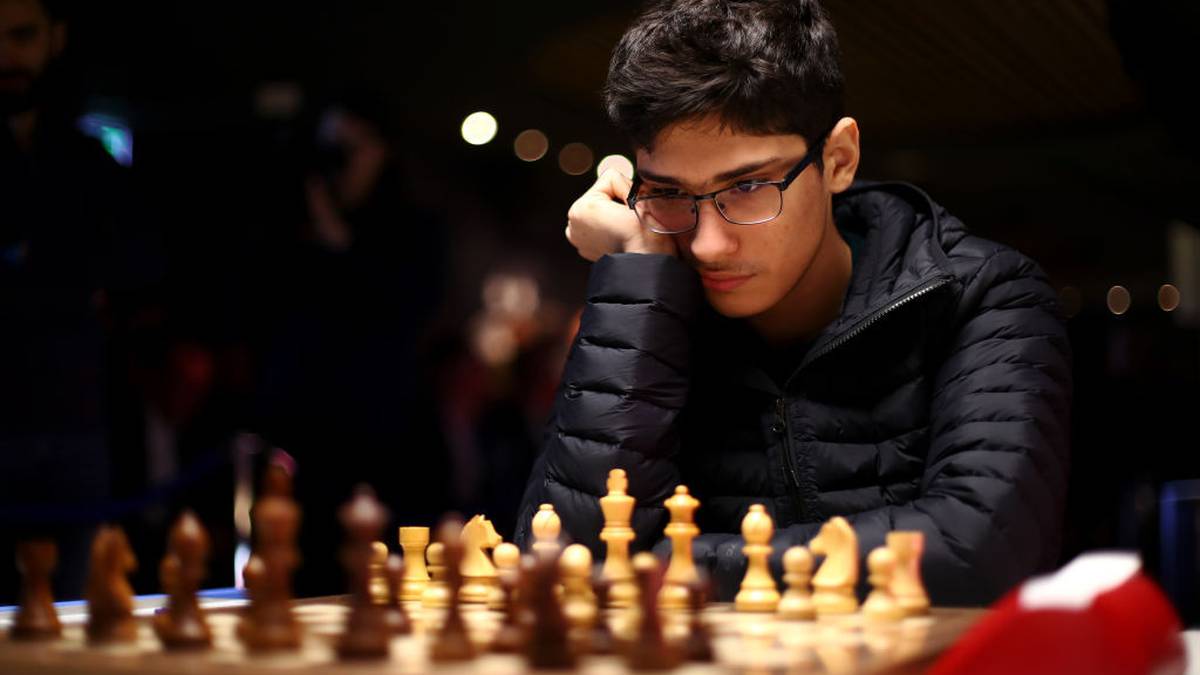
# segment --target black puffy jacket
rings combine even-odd
[[[603,554],[597,536],[604,522],[598,503],[610,468],[626,468],[637,504],[635,550],[660,542],[667,515],[662,505],[678,483],[686,483],[702,503],[697,519],[703,533],[694,546],[696,557],[716,573],[721,597],[734,593],[745,568],[739,535],[741,518],[751,503],[763,503],[776,521],[774,570],[786,545],[807,543],[827,518],[844,514],[855,527],[862,556],[881,544],[890,529],[923,530],[927,539],[922,571],[935,604],[989,603],[1022,578],[1057,564],[1068,467],[1068,435],[1071,388],[1070,351],[1056,297],[1037,265],[1010,248],[969,235],[961,224],[914,186],[903,184],[859,184],[834,199],[835,222],[847,237],[860,241],[841,315],[814,340],[783,384],[763,370],[763,349],[743,322],[722,318],[706,305],[696,273],[682,261],[668,256],[628,254],[603,257],[593,267],[578,337],[568,359],[545,446],[528,485],[518,521],[517,543],[527,544],[530,518],[540,502],[553,502],[569,537]]]

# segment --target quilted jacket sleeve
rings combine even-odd
[[[913,502],[849,515],[857,532],[862,556],[883,543],[888,530],[923,530],[927,539],[922,571],[935,604],[988,604],[1027,576],[1054,566],[1059,554],[1069,455],[1069,427],[1071,390],[1070,349],[1055,295],[1036,264],[1014,251],[1003,248],[980,265],[976,273],[965,281],[956,319],[957,330],[933,379],[931,440],[919,495]],[[740,536],[712,535],[697,540],[696,555],[715,568],[722,595],[727,597],[735,591],[745,568]],[[773,566],[778,574],[781,552],[789,545],[807,543],[816,533],[821,523],[795,525],[777,533]]]
[[[552,503],[563,520],[563,531],[573,540],[596,548],[603,521],[598,499],[606,493],[606,476],[611,468],[625,468],[630,476],[629,493],[639,501],[632,523],[638,536],[635,546],[646,546],[660,537],[665,512],[661,506],[679,480],[673,459],[679,447],[676,419],[684,405],[688,389],[689,328],[701,307],[702,296],[695,273],[679,259],[662,255],[620,254],[602,257],[593,266],[579,332],[569,356],[543,448],[527,486],[518,517],[516,543],[524,547],[530,539],[529,523],[540,502]]]

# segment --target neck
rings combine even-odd
[[[749,319],[752,326],[769,344],[780,345],[813,338],[840,314],[842,302],[851,277],[852,267],[851,250],[835,227],[831,211],[825,223],[822,237],[812,261],[806,271],[781,301],[765,312]]]
[[[32,147],[37,118],[36,108],[10,115],[6,120],[11,134],[18,148],[24,152],[28,152]]]

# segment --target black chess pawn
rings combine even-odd
[[[617,640],[611,629],[606,611],[608,606],[612,582],[599,571],[593,575],[592,582],[599,612],[592,628],[589,653],[596,655],[608,655],[617,653]]]
[[[687,584],[689,603],[689,622],[687,636],[683,645],[684,656],[690,662],[712,663],[715,659],[712,644],[712,635],[710,627],[703,619],[703,612],[712,588],[711,579],[705,571],[699,570],[698,576]]]
[[[494,653],[514,654],[523,652],[526,640],[528,622],[523,620],[526,614],[525,602],[530,592],[528,588],[532,582],[533,556],[522,557],[516,546],[502,544],[493,551],[493,558],[498,569],[498,580],[504,599],[503,619],[488,649]]]
[[[392,634],[403,635],[411,634],[413,630],[411,621],[401,600],[401,590],[405,568],[403,560],[399,555],[393,554],[388,556],[385,570],[388,590],[388,601],[386,609],[387,623]]]
[[[522,588],[523,592],[528,591],[528,597],[525,601],[532,621],[525,646],[525,654],[530,667],[536,669],[572,669],[578,664],[578,656],[572,647],[569,624],[563,612],[557,589],[559,578],[558,557],[546,551],[535,556],[531,573],[532,585]]]
[[[627,664],[631,670],[668,670],[676,667],[682,662],[682,654],[665,639],[661,618],[658,611],[658,593],[662,584],[662,569],[658,560],[652,553],[645,552],[634,555],[633,564],[639,592],[638,603],[638,628],[635,638],[630,642],[626,651]]]
[[[433,662],[455,662],[469,660],[475,657],[475,649],[462,616],[459,596],[463,581],[460,568],[463,555],[463,545],[460,538],[464,522],[456,516],[448,516],[439,527],[437,540],[443,545],[445,570],[444,576],[448,593],[448,604],[444,621],[431,646],[430,657]]]
[[[10,631],[11,639],[29,641],[53,640],[61,636],[62,630],[52,595],[51,578],[57,563],[57,546],[53,540],[30,540],[19,542],[16,547],[17,565],[22,577],[19,608]]]
[[[342,561],[350,587],[350,611],[347,617],[344,631],[337,644],[338,655],[344,660],[379,659],[388,657],[391,632],[388,622],[387,607],[374,603],[370,586],[371,562],[374,556],[373,543],[380,537],[389,517],[387,510],[375,497],[372,490],[365,485],[357,487],[354,497],[339,510],[339,518],[346,533],[346,541],[342,549]]]

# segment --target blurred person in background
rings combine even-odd
[[[137,224],[128,175],[97,142],[77,132],[62,84],[61,59],[68,36],[60,9],[40,0],[0,0],[0,371],[0,560],[11,561],[15,539],[32,536],[54,536],[60,544],[56,596],[77,598],[82,589],[93,520],[106,516],[98,508],[110,494],[110,407],[122,346],[162,271],[153,241]],[[0,603],[13,601],[17,584],[11,564],[0,564]]]
[[[317,116],[315,131],[299,154],[307,171],[298,181],[296,227],[264,257],[280,262],[269,270],[259,302],[267,324],[260,348],[256,431],[297,459],[296,493],[306,512],[300,540],[305,560],[296,580],[300,594],[336,592],[342,589],[337,561],[327,554],[329,542],[341,539],[335,513],[357,482],[369,482],[389,505],[397,522],[432,522],[447,506],[448,469],[444,455],[430,450],[433,423],[414,410],[424,394],[418,387],[418,343],[440,301],[446,242],[444,221],[414,204],[397,161],[397,148],[388,137],[389,117],[372,96],[351,96],[323,108]]]

